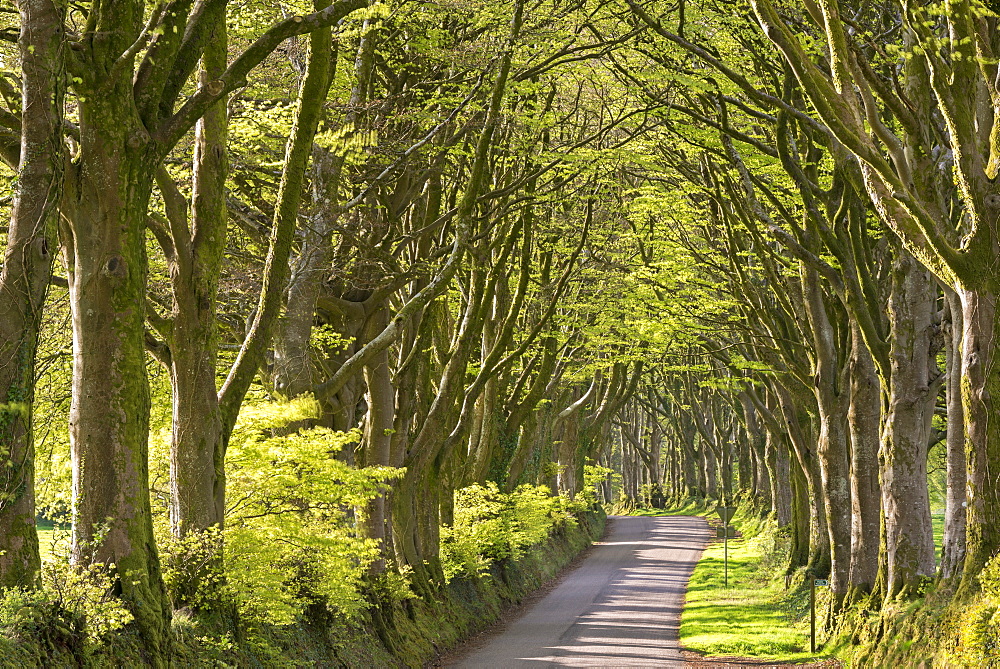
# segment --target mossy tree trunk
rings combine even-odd
[[[222,98],[208,109],[195,127],[191,207],[164,169],[159,171],[157,181],[166,206],[167,220],[154,228],[169,263],[173,306],[168,319],[149,318],[168,344],[160,358],[169,367],[172,385],[173,419],[170,461],[170,520],[173,534],[178,537],[222,526],[224,513],[224,493],[217,488],[224,487],[224,461],[218,447],[222,439],[223,427],[217,396],[216,365],[218,347],[217,294],[227,234],[226,179],[228,170],[226,97]],[[224,12],[215,11],[200,70],[200,88],[208,87],[226,70],[227,40]],[[179,593],[179,604],[195,593]]]
[[[144,224],[158,155],[142,140],[144,133],[140,119],[122,112],[133,108],[131,81],[123,77],[103,95],[93,95],[81,108],[80,158],[68,174],[64,250],[69,279],[74,354],[70,435],[73,466],[73,554],[75,562],[114,565],[116,588],[130,605],[151,662],[162,663],[169,654],[169,609],[153,535],[148,482],[148,442],[150,394],[146,368],[144,331],[147,267]]]
[[[22,75],[22,102],[21,133],[15,199],[0,276],[0,390],[0,582],[0,587],[30,587],[35,584],[40,566],[38,540],[35,525],[34,477],[34,448],[32,432],[36,352],[43,305],[52,270],[65,158],[62,131],[65,73],[62,34],[65,7],[62,2],[47,0],[21,0],[18,4],[22,30],[18,41]]]
[[[965,419],[967,476],[967,545],[962,579],[964,588],[973,588],[979,573],[1000,546],[1000,527],[995,520],[1000,517],[1000,489],[992,472],[1000,471],[1000,421],[995,420],[1000,408],[1000,367],[997,363],[997,334],[1000,324],[996,311],[997,289],[993,280],[984,277],[982,290],[958,290],[963,307],[962,378],[962,394]]]
[[[368,391],[368,415],[365,425],[363,461],[359,462],[359,466],[390,466],[392,440],[395,412],[395,395],[388,350],[383,350],[364,366],[364,376]],[[387,540],[386,493],[374,497],[367,507],[364,518],[366,536],[379,542],[382,557],[374,562],[371,569],[375,573],[384,571],[390,548]],[[388,323],[387,309],[382,307],[373,316],[369,327],[380,333]]]
[[[900,593],[911,597],[920,594],[921,579],[935,574],[934,544],[928,492],[926,460],[938,390],[943,379],[937,368],[936,290],[929,272],[904,250],[899,249],[892,267],[892,290],[889,302],[891,342],[890,352],[891,368],[888,404],[882,447],[880,453],[887,560],[887,598]]]
[[[961,373],[961,349],[963,333],[961,304],[956,292],[945,288],[945,296],[947,317],[944,326],[946,353],[946,403],[947,411],[946,444],[946,500],[942,556],[940,571],[942,578],[949,579],[961,573],[965,552],[966,530],[966,443],[963,413]]]
[[[811,508],[809,501],[808,481],[802,468],[796,460],[792,460],[790,467],[791,514],[790,512],[791,543],[786,573],[792,573],[801,567],[806,567],[810,563],[811,547],[811,534],[810,530]]]
[[[90,28],[70,64],[79,98],[79,147],[71,168],[66,172],[66,191],[62,206],[63,253],[68,274],[73,332],[72,404],[70,408],[73,514],[72,554],[76,564],[104,564],[114,579],[114,588],[131,610],[148,662],[156,666],[168,663],[170,650],[170,609],[161,575],[151,520],[148,473],[148,442],[150,394],[146,370],[144,333],[147,268],[145,229],[154,172],[162,156],[158,143],[152,141],[136,100],[131,57],[124,56],[141,33],[144,5],[135,1],[108,2],[92,7]]]
[[[853,593],[869,593],[876,584],[878,574],[881,516],[881,494],[878,459],[881,418],[882,389],[873,359],[856,324],[852,324],[851,344],[849,425],[851,441],[851,494],[852,504],[851,561],[849,575],[850,587]]]
[[[818,437],[810,416],[804,406],[807,395],[803,394],[797,397],[781,384],[777,382],[774,387],[777,402],[786,425],[790,445],[796,461],[792,463],[793,478],[796,474],[796,464],[805,484],[793,501],[793,518],[798,511],[800,522],[803,514],[808,516],[808,541],[799,542],[805,546],[809,556],[807,565],[813,575],[826,576],[830,569],[830,536],[826,526],[825,495],[817,450]]]

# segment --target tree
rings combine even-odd
[[[752,2],[763,31],[786,58],[804,92],[831,134],[862,161],[865,184],[883,222],[899,236],[910,252],[958,294],[963,310],[963,401],[968,477],[967,547],[961,587],[973,588],[975,576],[1000,544],[1000,536],[991,520],[1000,508],[1000,500],[986,473],[996,467],[998,433],[989,418],[995,411],[992,388],[997,384],[994,356],[996,288],[987,269],[996,259],[995,209],[1000,203],[992,179],[996,174],[996,146],[991,133],[996,121],[980,122],[978,118],[993,119],[988,100],[994,85],[992,26],[985,6],[976,2],[951,2],[941,21],[929,20],[928,8],[905,3],[891,7],[903,26],[896,48],[907,54],[900,72],[888,71],[846,31],[839,2],[808,8],[804,16],[824,34],[830,73],[824,72],[814,62],[772,3],[762,0]],[[950,217],[946,174],[952,167],[956,170],[957,200],[964,215]],[[954,159],[953,167],[942,154],[940,137]],[[894,128],[884,123],[882,113],[892,119]],[[942,51],[930,46],[940,42]]]
[[[18,182],[0,279],[0,313],[5,314],[0,326],[0,449],[4,454],[0,503],[0,587],[30,587],[35,583],[40,564],[37,534],[35,528],[33,427],[32,423],[36,352],[44,299],[51,275],[56,239],[56,230],[65,159],[62,137],[65,54],[61,34],[65,6],[57,2],[25,0],[17,5],[21,15],[21,33],[18,41],[22,75],[22,110],[32,110],[19,116],[20,136],[19,150],[11,152],[18,157]]]

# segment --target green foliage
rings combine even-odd
[[[9,402],[11,403],[4,404],[0,403],[0,421],[2,421],[5,414],[26,418],[29,413],[29,405],[24,402]]]
[[[215,558],[221,540],[214,532],[177,539],[168,536],[165,517],[160,517],[160,542],[164,555],[164,578],[173,593],[196,605],[221,599],[233,602],[243,620],[286,626],[299,621],[308,605],[320,604],[347,619],[356,616],[365,606],[362,580],[378,552],[376,541],[361,536],[353,509],[362,508],[403,471],[385,467],[352,468],[336,457],[341,449],[356,442],[360,435],[315,428],[286,433],[288,425],[315,417],[318,406],[312,398],[302,397],[288,403],[260,402],[244,406],[231,439],[227,460],[227,495],[229,502],[221,543],[224,557],[220,566]],[[189,591],[192,581],[198,583],[195,593]],[[402,591],[397,584],[392,584],[393,593]]]
[[[36,507],[40,515],[48,519],[69,522],[72,472],[70,456],[68,421],[69,417],[72,355],[71,330],[67,290],[55,288],[49,291],[43,313],[42,329],[39,339],[35,400],[32,408],[35,447]]]
[[[176,537],[166,531],[157,543],[163,560],[162,571],[166,588],[174,595],[175,602],[181,599],[185,604],[199,608],[205,608],[219,604],[218,597],[224,581],[224,571],[218,557],[223,544],[221,532],[216,528],[212,528],[207,531],[189,534],[181,538]]]
[[[344,336],[328,324],[321,324],[313,327],[310,332],[310,345],[316,353],[321,353],[343,351],[354,340]]]
[[[576,497],[576,503],[589,506],[598,502],[598,488],[607,477],[615,473],[613,469],[607,467],[596,465],[584,465],[583,485]]]
[[[44,565],[40,588],[32,590],[12,589],[4,591],[0,597],[0,634],[13,641],[25,641],[32,640],[46,644],[51,649],[64,648],[82,652],[88,644],[99,643],[131,622],[133,617],[123,601],[114,595],[114,584],[110,573],[114,566],[97,563],[82,567],[60,561]]]
[[[376,542],[359,536],[351,511],[376,497],[401,471],[381,466],[356,470],[335,457],[342,448],[357,441],[357,433],[339,433],[320,427],[280,436],[269,436],[267,431],[306,417],[316,408],[312,399],[300,399],[287,405],[270,403],[250,407],[241,414],[228,455],[228,486],[230,505],[227,515],[225,577],[243,615],[277,624],[291,624],[310,602],[321,602],[348,618],[357,614],[365,604],[360,592],[362,578],[378,553]]]
[[[373,600],[385,603],[394,603],[418,597],[410,587],[413,570],[410,566],[404,564],[381,572],[370,578],[368,584],[368,591]]]
[[[80,551],[84,559],[74,565],[70,561],[70,543],[50,530],[46,533],[50,542],[42,549],[49,554],[42,564],[38,587],[28,590],[14,588],[0,591],[0,635],[15,642],[32,640],[52,650],[65,649],[81,654],[91,647],[105,642],[133,621],[133,615],[123,600],[115,594],[120,588],[115,565],[96,562],[85,564],[90,551],[83,545]],[[98,535],[105,533],[108,528],[99,528]]]
[[[985,567],[979,576],[979,579],[983,594],[1000,602],[1000,555],[993,558]]]
[[[448,579],[460,574],[469,576],[480,575],[486,571],[495,559],[519,559],[528,548],[546,539],[554,528],[577,521],[568,511],[565,498],[552,496],[546,487],[527,484],[519,487],[512,493],[502,493],[492,481],[483,485],[472,485],[455,492],[454,524],[441,528],[441,558],[445,574]]]
[[[995,556],[978,576],[982,591],[969,606],[963,607],[962,615],[958,619],[954,629],[955,644],[948,654],[948,662],[954,666],[973,667],[1000,667],[1000,556]]]
[[[991,598],[982,598],[966,609],[957,630],[957,643],[949,658],[954,666],[973,667],[1000,667],[1000,611],[996,601]]]

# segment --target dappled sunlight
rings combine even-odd
[[[732,655],[767,658],[777,661],[794,662],[810,659],[808,628],[790,618],[783,584],[770,580],[768,572],[760,570],[762,554],[759,543],[746,539],[730,539],[729,544],[729,588],[723,585],[724,547],[719,541],[709,546],[692,575],[682,618],[681,635],[685,647],[710,656]]]
[[[611,519],[613,531],[608,540],[595,547],[587,560],[552,592],[485,648],[467,658],[459,666],[529,666],[543,661],[556,666],[639,666],[681,660],[678,638],[679,618],[683,604],[683,595],[689,574],[707,538],[707,527],[700,518],[646,518],[622,517]]]

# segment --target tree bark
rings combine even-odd
[[[0,399],[0,453],[4,464],[0,465],[0,587],[32,587],[36,582],[40,563],[37,533],[35,527],[33,413],[36,350],[43,306],[52,268],[58,221],[58,206],[62,191],[64,156],[62,133],[65,70],[62,35],[64,5],[50,0],[19,0],[21,32],[18,42],[22,77],[22,108],[29,111],[21,117],[20,159],[14,204],[0,278]]]
[[[966,543],[966,437],[964,427],[961,375],[963,326],[962,321],[962,306],[957,294],[946,287],[945,294],[948,316],[945,329],[946,359],[946,404],[947,408],[946,461],[946,501],[942,557],[940,571],[942,578],[948,579],[961,573]]]
[[[850,395],[843,372],[844,366],[843,357],[847,355],[840,344],[835,324],[829,317],[825,297],[821,288],[818,273],[809,267],[803,265],[800,269],[804,297],[814,344],[814,389],[818,409],[819,431],[817,449],[824,499],[825,516],[831,552],[831,590],[837,598],[843,598],[848,591],[851,554],[851,502],[848,415]]]
[[[364,374],[368,392],[368,417],[366,422],[364,440],[364,458],[359,466],[390,466],[392,437],[395,414],[395,396],[387,349],[383,350],[364,366]],[[382,557],[374,562],[370,568],[372,573],[384,572],[390,548],[386,540],[386,518],[387,496],[384,491],[373,498],[364,514],[364,522],[367,536],[379,543]],[[374,314],[369,329],[375,332],[382,332],[388,321],[387,309],[383,307]]]
[[[178,537],[215,527],[221,529],[224,521],[224,457],[219,445],[222,441],[223,428],[216,387],[216,366],[218,346],[218,330],[216,317],[218,285],[227,234],[226,179],[228,170],[226,102],[224,98],[208,109],[195,127],[190,227],[187,222],[186,203],[165,172],[160,172],[159,184],[165,200],[173,200],[174,205],[167,207],[172,241],[168,248],[173,305],[169,330],[163,332],[169,345],[173,408],[170,472],[170,520],[173,534]],[[225,71],[227,62],[227,39],[224,13],[218,12],[213,18],[202,61],[200,86],[208,86]],[[194,593],[179,593],[181,601]]]
[[[148,487],[148,443],[150,395],[146,369],[144,331],[147,268],[145,222],[157,156],[145,147],[140,120],[121,111],[134,109],[131,81],[123,77],[104,95],[93,95],[80,105],[80,158],[67,177],[65,258],[68,271],[74,347],[70,435],[73,470],[73,557],[79,563],[113,564],[117,589],[132,611],[150,662],[160,664],[169,656],[169,608],[153,536]]]
[[[793,523],[801,522],[804,512],[808,509],[808,541],[800,540],[799,549],[804,545],[809,555],[807,565],[811,573],[817,576],[825,576],[830,572],[831,554],[825,502],[826,491],[824,487],[818,455],[812,445],[818,442],[810,417],[803,407],[799,406],[790,392],[777,382],[774,387],[777,401],[788,430],[789,444],[797,462],[792,464],[793,477],[801,472],[803,479],[799,481],[801,488],[796,494],[793,503]],[[799,520],[795,521],[796,513]]]
[[[886,596],[918,596],[923,577],[932,577],[935,572],[934,544],[928,495],[926,459],[940,376],[936,364],[935,288],[928,271],[901,248],[893,264],[892,290],[889,302],[891,345],[890,351],[891,367],[889,396],[884,438],[880,454],[883,484],[883,509],[885,524],[888,577]]]
[[[790,459],[790,507],[791,542],[788,565],[785,573],[791,574],[800,568],[810,564],[812,552],[811,539],[818,532],[811,532],[811,519],[816,515],[810,500],[807,476],[797,460]]]
[[[768,466],[770,474],[771,493],[775,518],[779,528],[787,528],[792,521],[792,499],[791,474],[789,454],[789,448],[784,439],[768,431],[766,445]]]
[[[773,492],[771,473],[768,468],[767,447],[768,432],[762,425],[758,417],[756,408],[744,392],[741,399],[745,419],[746,437],[746,445],[752,458],[752,466],[747,474],[753,477],[753,497],[763,512],[770,512],[775,506]]]
[[[866,593],[871,591],[877,581],[879,560],[881,512],[881,496],[878,460],[881,419],[882,392],[874,361],[857,324],[852,324],[851,381],[849,419],[851,451],[851,494],[852,506],[851,557],[849,580],[851,591]]]
[[[1000,517],[1000,489],[992,472],[1000,471],[1000,421],[995,420],[1000,408],[1000,368],[996,365],[997,347],[997,331],[1000,327],[996,312],[996,290],[959,289],[963,320],[962,359],[962,394],[965,419],[967,475],[967,534],[966,555],[963,567],[962,585],[964,589],[972,588],[977,576],[1000,544],[1000,526],[995,520]]]
[[[704,472],[704,477],[706,494],[706,498],[711,499],[721,499],[718,483],[718,461],[714,451],[704,439],[702,439],[702,446],[700,450],[703,456],[702,460]]]

